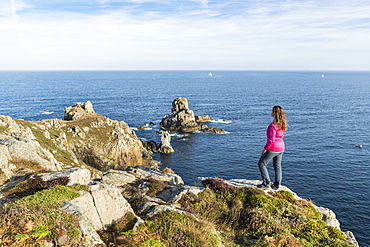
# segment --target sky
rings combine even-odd
[[[0,70],[370,70],[370,1],[366,0],[237,0],[95,0],[0,0]]]

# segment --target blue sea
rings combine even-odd
[[[192,185],[197,176],[214,176],[226,179],[260,179],[257,162],[265,142],[265,129],[272,120],[270,113],[273,105],[281,105],[286,110],[289,128],[285,135],[286,151],[283,157],[283,185],[287,186],[303,198],[310,199],[317,205],[330,208],[336,213],[343,231],[353,231],[361,247],[370,245],[370,179],[370,72],[332,71],[212,71],[213,76],[208,75],[208,71],[3,71],[0,74],[0,114],[27,120],[37,120],[53,118],[63,119],[64,107],[80,102],[91,101],[96,112],[115,120],[124,121],[135,130],[138,137],[160,142],[160,137],[155,133],[163,116],[171,113],[172,101],[179,97],[187,98],[191,109],[199,116],[209,115],[217,121],[206,124],[212,127],[217,127],[227,130],[227,134],[192,133],[187,136],[175,135],[170,141],[176,153],[168,155],[154,154],[152,158],[161,161],[160,168],[169,167],[182,177],[186,184]],[[136,129],[148,122],[154,122],[155,126],[141,130]],[[359,143],[363,148],[356,147]]]

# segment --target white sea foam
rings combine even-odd
[[[217,104],[207,103],[200,103],[196,105],[199,106],[213,106]]]
[[[150,127],[138,127],[140,128],[134,127],[130,127],[131,129],[136,130],[143,130],[144,131],[151,130],[154,128]]]
[[[211,120],[210,122],[214,122],[219,123],[229,124],[233,122],[231,120],[217,119],[213,119],[215,120]]]
[[[53,114],[55,112],[49,111],[43,111],[42,114]]]
[[[170,136],[175,137],[181,138],[186,136],[187,135],[176,133],[171,133]]]

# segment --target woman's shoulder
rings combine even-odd
[[[268,129],[273,129],[277,131],[283,131],[281,130],[280,129],[280,128],[276,126],[274,122],[270,123],[270,125],[268,127]]]
[[[277,129],[276,124],[275,126],[274,122],[273,122],[269,124],[268,128],[273,128]]]

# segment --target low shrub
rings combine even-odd
[[[39,191],[32,195],[24,197],[17,201],[12,204],[9,205],[9,207],[19,206],[22,205],[26,206],[31,205],[45,205],[49,206],[53,205],[56,206],[60,206],[63,204],[59,201],[65,199],[72,199],[81,195],[78,192],[71,189],[65,186],[57,185],[50,188],[40,191]]]
[[[131,230],[121,233],[119,237],[116,240],[117,246],[134,247],[143,246],[160,247],[164,246],[169,247],[214,247],[219,246],[220,240],[212,223],[195,220],[195,218],[187,214],[184,214],[173,211],[164,211],[155,216],[154,220],[146,221],[135,233]]]
[[[238,245],[245,246],[339,246],[351,246],[346,244],[344,234],[337,229],[329,226],[321,220],[321,215],[314,207],[312,203],[305,200],[296,200],[293,194],[287,191],[278,191],[267,195],[263,190],[250,188],[238,188],[230,185],[220,179],[207,179],[203,183],[207,188],[203,192],[199,193],[196,199],[185,194],[180,201],[183,208],[187,211],[193,213],[202,219],[210,221],[220,227],[223,233],[224,238]]]
[[[114,242],[116,242],[118,247],[119,246],[129,247],[148,246],[159,247],[164,246],[164,244],[161,240],[161,238],[159,234],[158,233],[158,228],[159,226],[153,221],[146,221],[145,224],[139,226],[138,230],[135,232],[131,230],[125,232],[121,232],[119,237],[116,238]]]
[[[79,228],[78,220],[74,218],[71,214],[65,212],[60,209],[61,204],[60,200],[72,199],[80,195],[79,193],[68,187],[60,185],[56,185],[47,189],[42,190],[28,196],[23,197],[19,200],[0,209],[0,231],[2,234],[0,241],[0,246],[8,246],[7,243],[12,243],[12,246],[37,246],[42,243],[46,238],[55,242],[58,236],[66,234],[72,239],[78,239],[81,235]]]
[[[227,191],[231,192],[235,192],[237,189],[236,187],[229,184],[223,180],[218,178],[208,178],[210,179],[203,180],[202,183],[205,187],[210,189],[214,192],[223,192]]]
[[[149,189],[147,193],[148,196],[154,197],[158,195],[158,194],[164,190],[171,188],[170,186],[166,184],[162,181],[153,179],[149,179],[147,184]]]
[[[51,180],[45,181],[39,176],[35,176],[19,184],[7,192],[6,191],[5,196],[11,197],[15,197],[20,198],[31,195],[39,191],[58,185],[67,185],[70,181],[69,177],[63,177]]]
[[[161,237],[162,241],[166,243],[166,246],[171,247],[195,247],[199,246],[206,247],[214,247],[219,246],[220,240],[214,228],[213,224],[202,221],[199,221],[187,214],[184,214],[173,211],[164,211],[159,214],[155,217],[154,221],[158,226],[158,232]]]

